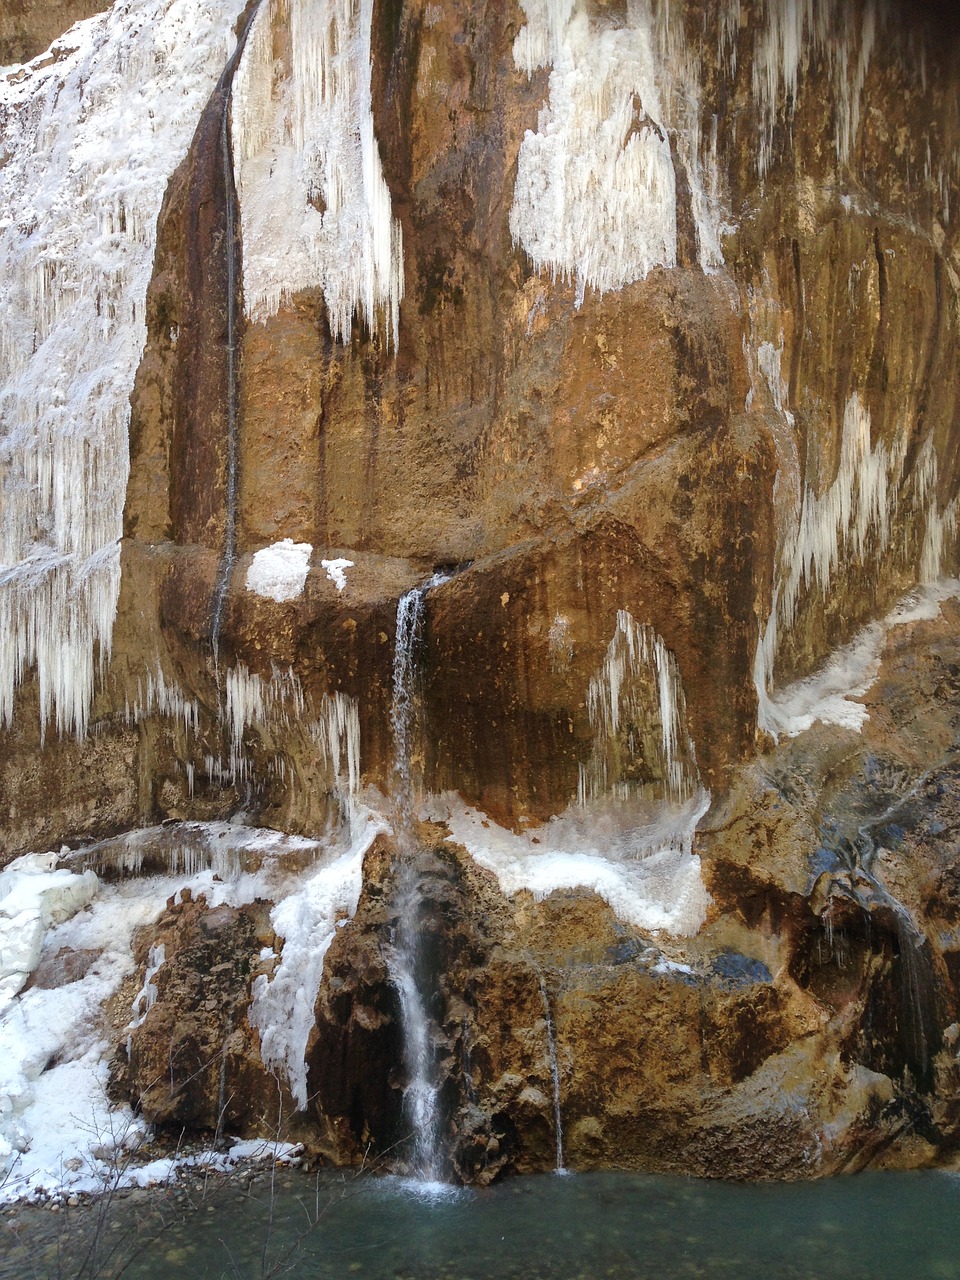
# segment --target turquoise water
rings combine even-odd
[[[736,1276],[737,1280],[956,1280],[960,1275],[960,1177],[945,1173],[873,1174],[801,1184],[748,1185],[675,1178],[606,1173],[514,1179],[488,1190],[427,1195],[399,1179],[347,1179],[286,1173],[278,1177],[272,1199],[267,1178],[245,1187],[231,1182],[192,1196],[192,1205],[136,1196],[113,1204],[102,1238],[102,1274],[153,1280],[181,1277],[233,1280],[278,1275],[326,1280],[627,1280]],[[94,1221],[88,1209],[68,1222],[41,1210],[20,1221],[19,1233],[0,1254],[0,1277],[80,1276],[81,1244]],[[117,1250],[107,1261],[107,1242]],[[143,1252],[129,1262],[138,1242]]]

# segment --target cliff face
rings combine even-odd
[[[6,854],[157,822],[233,815],[312,837],[338,830],[361,796],[400,816],[367,858],[358,912],[331,942],[305,1059],[316,1141],[341,1160],[404,1137],[408,1083],[395,955],[401,869],[420,858],[433,1032],[449,1170],[476,1179],[553,1160],[559,1094],[573,1163],[619,1160],[711,1172],[818,1172],[864,1162],[892,1143],[906,1163],[950,1144],[955,1123],[956,957],[937,922],[948,909],[953,862],[929,828],[931,806],[951,804],[956,701],[949,625],[916,621],[885,649],[880,623],[906,591],[957,571],[960,130],[955,32],[933,12],[842,0],[665,4],[266,0],[222,6],[192,101],[142,214],[141,261],[88,320],[133,312],[138,333],[109,423],[119,432],[129,394],[129,477],[105,434],[74,456],[61,410],[23,391],[34,370],[24,214],[4,253],[26,282],[8,319],[7,435],[26,451],[2,478],[18,503],[5,535],[2,785],[0,836]],[[130,1097],[144,1096],[190,982],[170,969],[171,1004],[143,1024],[144,1044],[120,1073]],[[56,342],[73,296],[49,215],[46,311],[31,322]],[[3,99],[7,135],[28,133],[52,73],[38,64]],[[29,458],[50,450],[97,510],[114,503],[98,532]],[[233,1060],[251,1098],[265,1097],[255,1018]],[[227,922],[230,954],[256,951],[266,926],[251,915]],[[210,1099],[183,1112],[150,1098],[159,1120],[210,1123]],[[67,405],[82,421],[92,376],[68,374]],[[231,1008],[247,1009],[249,964],[237,960]],[[124,237],[132,199],[120,192],[112,235]],[[832,676],[798,686],[851,641]],[[52,655],[60,631],[72,636],[68,671]],[[916,742],[905,701],[934,725]]]

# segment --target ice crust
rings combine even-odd
[[[917,621],[935,619],[939,614],[944,600],[960,596],[960,580],[944,578],[935,583],[928,583],[910,592],[883,618],[864,627],[850,643],[840,648],[811,676],[764,695],[759,716],[760,727],[775,736],[795,737],[817,722],[836,725],[859,732],[869,717],[866,705],[859,701],[867,693],[879,674],[883,649],[891,629]]]
[[[118,0],[106,13],[76,25],[39,58],[0,80],[0,341],[0,719],[10,724],[15,687],[34,666],[39,678],[41,725],[54,721],[57,731],[84,733],[94,685],[96,652],[102,663],[108,655],[119,588],[121,517],[128,470],[129,397],[146,337],[146,292],[153,268],[157,217],[169,177],[185,153],[199,117],[234,42],[232,28],[244,0]]]
[[[710,802],[709,794],[702,790],[683,805],[663,809],[654,821],[635,805],[609,800],[593,803],[586,811],[577,804],[547,823],[520,834],[501,827],[479,810],[466,806],[454,792],[431,800],[429,816],[449,823],[451,838],[466,848],[478,864],[493,872],[506,895],[528,890],[538,901],[558,890],[574,888],[590,889],[602,897],[622,920],[643,928],[685,937],[699,932],[711,900],[702,879],[700,857],[692,853],[693,835]]]

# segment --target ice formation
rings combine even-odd
[[[310,543],[294,543],[292,539],[286,538],[262,549],[254,554],[247,572],[245,582],[246,590],[282,603],[296,598],[302,594],[309,569],[309,563],[313,548]]]
[[[636,623],[628,610],[621,610],[600,671],[591,679],[587,692],[587,711],[596,738],[590,761],[580,768],[578,796],[581,805],[609,794],[622,799],[646,786],[654,791],[659,802],[682,803],[699,788],[699,775],[686,726],[685,700],[677,662],[653,627]]]
[[[0,1011],[20,991],[39,960],[44,935],[51,926],[69,918],[89,903],[97,893],[99,883],[96,874],[89,870],[78,875],[64,869],[55,869],[56,854],[22,856],[11,863],[0,874]]]
[[[576,281],[578,306],[588,285],[603,293],[644,278],[654,266],[675,266],[677,254],[676,181],[656,77],[652,24],[648,9],[630,5],[630,25],[622,27],[595,25],[568,0],[521,0],[527,19],[514,44],[514,63],[527,74],[550,62],[549,100],[540,112],[537,133],[528,130],[521,145],[510,222],[512,237],[527,252],[536,270],[549,270],[553,276]]]
[[[262,975],[254,980],[249,1020],[260,1031],[262,1060],[268,1067],[283,1071],[299,1108],[307,1106],[306,1045],[315,1021],[315,1007],[321,981],[325,956],[339,923],[355,914],[361,890],[363,857],[376,835],[389,828],[379,815],[356,804],[352,810],[350,844],[298,883],[297,888],[275,907],[270,917],[275,930],[284,940],[279,964],[272,978]]]
[[[911,472],[906,477],[907,435],[901,428],[890,445],[871,441],[871,416],[855,390],[845,406],[840,457],[834,481],[819,495],[806,484],[795,520],[780,534],[781,552],[772,610],[758,644],[754,673],[759,700],[758,725],[775,735],[783,730],[782,714],[775,709],[782,696],[773,692],[778,641],[796,624],[806,592],[826,597],[839,572],[858,568],[866,572],[894,558],[908,564],[908,546],[905,532],[913,522],[922,521],[923,539],[919,558],[914,564],[915,582],[934,583],[941,575],[945,543],[956,535],[957,499],[941,511],[937,502],[938,458],[931,438],[926,440],[918,452]],[[780,378],[780,351],[767,342],[758,349],[758,364],[768,381],[776,408],[792,423],[792,418],[784,403],[785,389]],[[845,649],[836,660],[841,670],[850,656]],[[856,717],[848,702],[837,714]]]
[[[879,674],[882,652],[889,633],[895,627],[938,617],[942,601],[960,595],[960,582],[952,579],[942,579],[920,587],[909,593],[882,619],[866,625],[850,643],[835,651],[815,673],[782,688],[762,693],[759,726],[775,736],[797,736],[817,722],[845,727],[859,732],[870,714],[862,701]]]
[[[294,292],[319,286],[324,294],[332,335],[339,341],[349,340],[355,321],[374,332],[383,329],[396,348],[403,286],[402,237],[383,175],[371,108],[371,28],[374,0],[264,0],[255,16],[233,85],[232,128],[234,159],[243,233],[244,307],[253,321],[267,321]]]
[[[230,839],[247,851],[257,871],[222,876],[215,865],[113,884],[101,883],[91,871],[80,875],[57,865],[56,854],[26,855],[0,873],[0,893],[6,903],[12,894],[46,903],[41,949],[36,957],[56,969],[60,953],[88,955],[92,963],[76,977],[68,971],[20,992],[0,1006],[0,1203],[55,1192],[102,1190],[105,1185],[146,1185],[167,1179],[185,1162],[218,1169],[258,1155],[258,1143],[236,1144],[228,1154],[132,1163],[134,1153],[148,1135],[145,1124],[126,1107],[112,1105],[107,1096],[111,1047],[102,1010],[124,978],[134,972],[133,937],[138,929],[157,920],[169,898],[189,887],[195,898],[203,892],[211,908],[271,898],[281,907],[288,895],[302,894],[312,881],[284,868],[300,863],[305,846],[337,864],[343,852],[271,831],[215,824],[207,829],[207,844],[214,848]],[[130,1026],[148,1019],[163,948],[153,949]],[[351,906],[350,892],[329,894],[326,915],[314,889],[316,926],[333,931],[335,913]],[[283,1158],[292,1158],[293,1148],[281,1146]],[[177,832],[163,827],[162,835],[173,840]]]
[[[58,731],[85,732],[98,658],[108,655],[119,584],[119,536],[128,465],[129,395],[146,336],[145,296],[153,265],[157,216],[169,176],[184,155],[199,116],[233,43],[232,29],[243,0],[120,0],[106,13],[75,26],[42,57],[0,80],[0,276],[0,498],[0,720],[11,722],[15,686],[34,665],[39,678],[41,723],[54,719]]]
[[[227,671],[225,679],[225,699],[226,721],[230,739],[229,772],[235,779],[246,776],[247,760],[243,746],[243,737],[247,726],[274,727],[289,727],[295,723],[302,724],[319,748],[323,759],[330,768],[337,788],[344,796],[358,792],[360,776],[360,732],[357,700],[339,691],[323,695],[317,710],[307,705],[300,681],[292,669],[284,671],[274,666],[270,677],[265,679],[241,664]]]
[[[478,864],[495,873],[503,893],[512,895],[525,889],[539,901],[560,888],[584,888],[600,895],[620,918],[639,927],[686,937],[697,933],[705,921],[710,898],[702,879],[700,858],[692,852],[693,834],[709,805],[710,795],[702,790],[683,805],[668,808],[658,821],[644,825],[633,805],[611,802],[595,802],[586,815],[577,804],[547,823],[520,834],[501,827],[481,811],[469,808],[455,793],[432,799],[430,815],[449,824],[451,839],[464,846]]]
[[[188,737],[197,735],[199,723],[199,701],[195,698],[187,698],[177,683],[166,676],[161,665],[158,661],[153,669],[149,669],[137,679],[137,696],[133,706],[126,707],[126,718],[129,723],[138,723],[153,715],[162,715],[179,723]]]
[[[840,0],[766,0],[766,22],[759,27],[755,38],[752,67],[752,89],[760,112],[761,124],[757,165],[761,177],[768,171],[773,157],[774,129],[781,116],[791,122],[797,105],[801,72],[812,56],[823,56],[827,63],[831,88],[835,101],[835,149],[841,165],[851,161],[859,124],[862,92],[878,31],[878,8],[875,0],[866,0],[861,10]]]

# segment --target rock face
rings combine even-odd
[[[907,590],[956,572],[960,460],[960,146],[955,25],[896,6],[763,0],[547,5],[499,0],[334,4],[265,0],[241,14],[232,53],[165,188],[150,282],[130,305],[147,326],[133,384],[118,607],[81,742],[47,724],[47,655],[30,667],[19,596],[7,607],[11,723],[0,732],[0,841],[6,854],[163,821],[244,815],[270,827],[320,837],[347,822],[360,797],[401,816],[367,854],[359,910],[330,942],[307,1049],[308,1103],[295,1122],[324,1155],[355,1161],[369,1148],[410,1166],[410,1070],[395,960],[405,874],[418,882],[419,985],[436,1049],[430,1075],[445,1173],[481,1183],[509,1169],[612,1163],[740,1176],[798,1176],[881,1162],[918,1163],[951,1149],[957,1124],[955,885],[956,606],[881,635],[879,622]],[[280,1114],[247,1012],[257,955],[272,939],[267,905],[212,911],[193,901],[174,906],[137,944],[141,978],[156,946],[167,956],[154,1003],[117,1058],[115,1088],[161,1125],[274,1127]],[[697,883],[673,916],[633,915],[609,888],[605,862],[627,877],[679,866]],[[514,838],[514,862],[484,858],[453,829],[456,806],[474,809],[492,848]],[[401,688],[399,602],[431,579]],[[851,642],[830,710],[805,678]],[[46,534],[43,515],[8,559],[32,564]],[[563,880],[563,855],[590,851],[592,871]],[[183,1083],[155,1084],[167,1059],[183,1063]]]
[[[0,66],[25,62],[39,55],[73,24],[104,10],[106,5],[95,0],[24,0],[9,0],[0,14]]]

